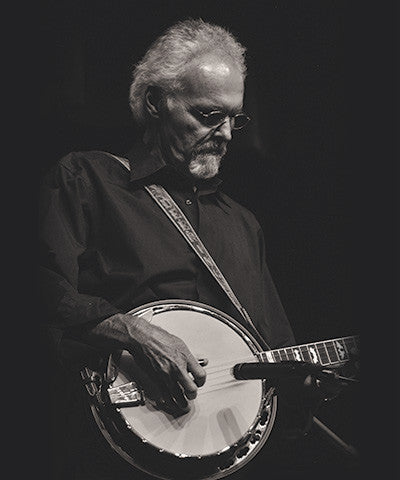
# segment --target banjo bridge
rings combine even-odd
[[[108,388],[107,391],[112,405],[116,406],[118,408],[140,406],[145,404],[145,399],[143,390],[139,388],[135,382],[131,381],[121,385],[113,387]]]

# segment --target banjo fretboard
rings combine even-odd
[[[340,338],[317,342],[266,351],[259,354],[262,361],[269,362],[277,362],[293,360],[310,362],[314,364],[329,365],[337,365],[346,362],[350,359],[351,355],[359,351],[359,336],[348,336]]]

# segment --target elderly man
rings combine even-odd
[[[234,130],[243,128],[249,119],[243,111],[244,84],[246,72],[243,47],[223,28],[196,19],[175,24],[151,46],[141,62],[136,65],[130,92],[130,103],[134,118],[143,133],[141,140],[123,157],[100,151],[74,152],[61,159],[44,178],[41,212],[42,278],[43,307],[48,331],[63,378],[60,388],[68,420],[58,428],[65,428],[78,409],[66,393],[67,388],[74,392],[76,372],[85,365],[95,365],[114,350],[125,350],[140,359],[152,386],[153,399],[158,407],[179,417],[188,413],[201,385],[207,382],[204,365],[179,337],[139,316],[127,315],[129,310],[152,301],[167,299],[193,300],[212,306],[245,324],[243,317],[145,189],[150,184],[162,185],[187,217],[243,306],[260,336],[273,348],[295,344],[294,337],[267,268],[262,230],[253,215],[222,192],[217,174]],[[94,473],[96,461],[77,445],[89,441],[76,432],[68,441],[75,445],[74,463],[90,462]],[[65,465],[63,471],[67,478],[91,478],[87,472],[75,477]]]

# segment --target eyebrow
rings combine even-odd
[[[234,107],[230,109],[224,109],[223,107],[215,105],[209,106],[200,106],[194,105],[192,106],[203,113],[210,113],[214,111],[217,111],[229,114],[235,114],[243,112],[243,107]]]

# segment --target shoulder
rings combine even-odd
[[[125,181],[129,176],[129,172],[118,160],[114,155],[103,151],[92,150],[90,151],[74,151],[67,154],[57,161],[50,170],[49,175],[52,176],[72,177],[76,179],[81,179],[84,183],[105,182],[117,183],[121,181]]]
[[[119,170],[122,166],[116,157],[112,154],[107,152],[95,150],[89,151],[74,151],[69,153],[60,159],[57,163],[58,168],[65,169],[74,174],[79,174],[85,172],[95,171],[98,172],[103,170],[107,171],[116,167]]]

